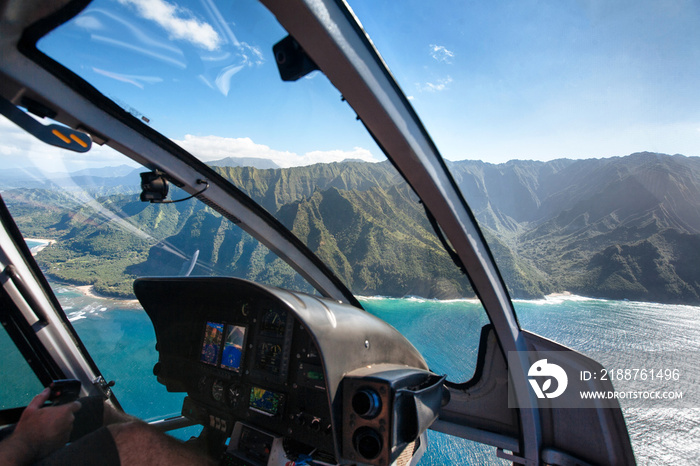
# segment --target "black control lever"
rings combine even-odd
[[[58,380],[54,380],[49,386],[51,391],[48,399],[52,404],[54,406],[65,404],[76,400],[79,395],[81,387],[81,382],[74,379],[60,379]]]

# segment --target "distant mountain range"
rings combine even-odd
[[[450,170],[481,225],[513,298],[533,298],[565,290],[592,297],[677,303],[700,304],[700,181],[700,158],[650,153],[640,153],[617,158],[539,162],[517,160],[498,165],[475,161],[449,162]],[[442,248],[426,219],[422,206],[389,163],[345,162],[281,169],[226,165],[235,162],[223,160],[212,166],[272,213],[333,268],[355,293],[364,295],[417,296],[447,298],[470,295],[470,289]],[[199,255],[195,274],[213,270],[284,286],[300,285],[291,269],[234,226],[195,201],[165,206],[141,204],[126,189],[100,200],[149,231],[153,238],[129,243],[134,257],[125,263],[112,245],[127,241],[123,233],[93,222],[78,222],[78,215],[91,216],[86,210],[51,217],[45,211],[43,221],[27,216],[27,224],[59,239],[60,247],[46,248],[37,258],[47,263],[71,256],[73,250],[94,255],[115,277],[101,291],[122,295],[130,293],[130,287],[118,283],[119,268],[125,283],[142,274],[178,274],[188,257]],[[80,281],[80,270],[64,260],[60,278]],[[10,190],[2,193],[7,203],[23,201]],[[104,173],[86,173],[81,175],[96,181]],[[154,239],[162,242],[152,247]]]
[[[700,303],[700,269],[696,266],[700,253],[700,158],[646,153],[638,153],[625,157],[582,160],[557,160],[550,162],[513,161],[500,165],[482,164],[478,162],[457,162],[452,170],[466,198],[483,226],[499,238],[521,267],[545,279],[543,291],[569,291],[589,296],[649,301]]]
[[[273,160],[251,157],[227,157],[219,160],[207,162],[208,165],[222,167],[234,167],[245,166],[260,169],[276,169],[280,168]]]
[[[71,191],[84,190],[99,194],[113,194],[121,192],[136,192],[140,184],[140,177],[139,173],[146,170],[127,165],[121,165],[114,167],[92,168],[80,170],[68,173],[62,172],[46,172],[31,168],[0,169],[0,189],[4,190],[17,188],[38,189],[54,189],[58,188]]]

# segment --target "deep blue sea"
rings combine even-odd
[[[683,353],[687,355],[684,368],[686,389],[696,390],[700,381],[698,365],[700,350],[700,307],[592,299],[566,296],[536,301],[515,301],[519,322],[523,328],[577,350],[611,357],[613,363],[616,354],[632,354],[644,358],[650,351]],[[180,413],[183,395],[167,393],[151,373],[157,359],[153,329],[146,314],[134,303],[85,296],[73,287],[55,285],[55,290],[67,314],[107,380],[116,380],[114,391],[125,410],[147,420]],[[441,301],[418,299],[362,298],[362,303],[369,311],[391,323],[421,351],[433,371],[447,374],[452,381],[468,380],[473,373],[480,330],[488,321],[480,305],[472,300]],[[644,408],[628,405],[622,400],[623,409],[638,464],[696,464],[700,454],[700,408]],[[429,431],[429,447],[420,464],[424,466],[454,464],[510,464],[496,458],[495,448]],[[14,377],[18,384],[2,389],[1,406],[12,407],[12,396],[25,397],[41,389],[30,377],[24,385]],[[2,377],[20,369],[23,361],[3,353]],[[1,348],[7,348],[6,336],[3,332]],[[192,430],[178,435],[187,439]],[[599,361],[606,365],[611,361]]]

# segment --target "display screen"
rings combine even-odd
[[[256,363],[256,367],[269,373],[274,374],[279,374],[283,357],[283,353],[282,346],[275,342],[263,341],[259,343]]]
[[[217,365],[218,358],[224,331],[224,323],[207,322],[205,328],[201,354],[199,359],[204,363],[213,365]]]
[[[275,416],[280,413],[284,399],[284,395],[257,387],[253,386],[251,390],[250,397],[250,403],[249,407],[254,410],[270,416]]]
[[[246,331],[246,327],[235,325],[227,325],[226,327],[224,343],[221,364],[222,368],[230,370],[239,371],[242,363],[243,348]]]

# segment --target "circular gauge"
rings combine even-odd
[[[230,385],[226,393],[227,402],[229,406],[234,407],[238,404],[241,395],[239,387],[236,385]]]
[[[287,315],[282,311],[274,309],[269,309],[263,316],[261,330],[269,334],[280,336],[284,335]]]
[[[224,385],[222,381],[220,380],[216,380],[212,385],[211,391],[211,395],[214,400],[217,401],[222,402],[224,397]]]

